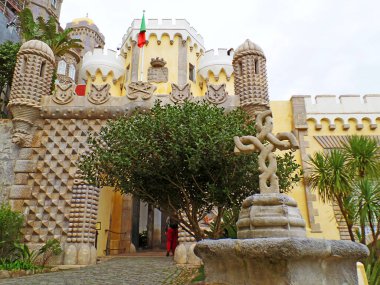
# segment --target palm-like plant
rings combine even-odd
[[[312,188],[317,189],[320,199],[324,202],[337,203],[345,220],[352,241],[356,241],[353,230],[354,222],[354,213],[352,212],[350,191],[351,187],[351,180],[350,175],[347,169],[346,157],[344,153],[338,150],[333,150],[327,153],[319,152],[315,153],[312,157],[309,158],[309,163],[311,167],[307,178]]]
[[[361,242],[366,245],[366,239],[365,228],[368,224],[371,231],[373,241],[377,240],[380,234],[380,185],[378,181],[374,181],[366,177],[357,181],[354,186],[354,191],[353,200],[356,207],[356,217],[360,224],[363,229],[361,233]],[[373,243],[376,245],[376,242]]]
[[[372,177],[378,175],[380,168],[380,154],[378,145],[376,140],[369,137],[361,136],[355,136],[349,137],[348,143],[343,144],[343,150],[347,158],[347,162],[351,169],[355,174],[361,178],[368,176]]]
[[[38,25],[34,20],[33,14],[32,13],[30,9],[26,8],[20,12],[18,16],[19,16],[19,24],[20,32],[22,39],[23,43],[24,42],[35,39],[39,39],[41,36],[41,31]]]
[[[19,14],[20,22],[20,30],[23,41],[26,41],[34,39],[43,41],[51,48],[55,56],[62,56],[66,53],[71,49],[83,49],[80,39],[73,39],[69,36],[72,29],[66,29],[62,32],[58,31],[56,22],[54,18],[49,18],[46,22],[43,17],[38,17],[36,21],[34,20],[33,15],[30,9],[26,8]]]
[[[46,22],[42,17],[37,17],[37,21],[39,28],[41,31],[41,35],[40,39],[46,43],[52,50],[55,56],[62,56],[66,53],[71,49],[82,49],[81,40],[79,39],[72,39],[70,36],[71,28],[66,29],[61,32],[57,32],[57,28],[55,20],[53,18],[49,18]]]

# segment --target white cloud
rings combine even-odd
[[[196,0],[192,1],[154,0],[139,1],[123,0],[64,0],[61,17],[63,26],[73,18],[84,17],[87,12],[105,36],[108,47],[115,49],[121,42],[122,37],[133,19],[142,17],[142,9],[147,9],[146,18],[186,18],[204,38],[207,49],[222,47],[236,47],[248,37],[262,47],[267,57],[270,97],[274,99],[287,99],[293,94],[360,94],[380,92],[380,81],[376,72],[380,66],[380,27],[378,14],[380,3],[376,0],[244,0],[226,1]]]

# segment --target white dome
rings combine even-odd
[[[206,80],[209,76],[209,72],[212,72],[216,78],[219,77],[220,71],[224,70],[226,74],[228,79],[230,78],[233,72],[233,68],[232,64],[233,54],[229,55],[227,53],[227,49],[218,49],[217,53],[213,50],[206,51],[200,61],[198,69],[198,74]]]
[[[85,80],[87,79],[87,73],[94,77],[98,69],[101,72],[103,76],[107,76],[111,71],[113,74],[113,79],[116,80],[123,76],[124,76],[124,69],[125,59],[121,55],[117,55],[116,51],[111,50],[107,50],[107,53],[104,53],[103,49],[94,49],[94,51],[86,53],[83,58],[83,62],[82,67],[80,73],[81,78]]]

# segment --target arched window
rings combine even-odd
[[[254,61],[255,65],[255,74],[258,74],[259,72],[259,63],[258,59],[255,59],[255,63]]]
[[[51,4],[55,9],[57,6],[57,0],[51,0]]]
[[[75,67],[73,64],[70,64],[69,69],[69,77],[73,80],[75,80],[75,76],[76,72]]]
[[[41,63],[40,70],[40,77],[43,77],[45,75],[46,65],[46,61],[44,61]]]
[[[65,75],[66,73],[66,62],[64,60],[60,60],[62,61],[59,61],[58,65],[57,74]]]

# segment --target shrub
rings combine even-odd
[[[24,219],[22,214],[16,211],[12,211],[11,207],[7,204],[2,203],[4,204],[0,204],[0,258],[5,258],[9,257],[12,253],[14,249],[14,243],[19,241],[21,234],[20,230],[23,224]]]
[[[42,266],[46,266],[45,265],[52,256],[56,256],[62,253],[63,250],[62,249],[59,241],[55,239],[49,239],[46,243],[39,251],[39,255],[42,255],[41,264]]]

